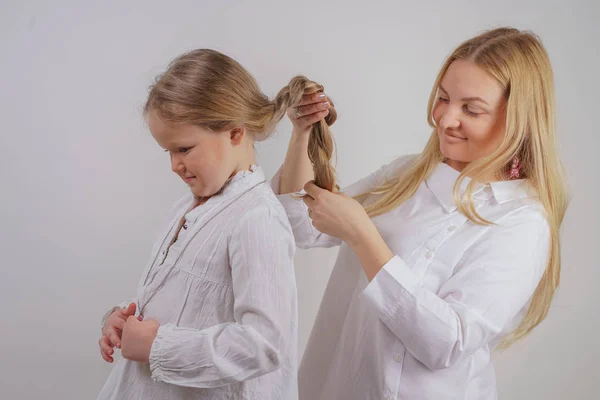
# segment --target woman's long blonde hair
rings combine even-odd
[[[166,123],[196,125],[216,132],[243,125],[257,142],[267,139],[290,107],[298,103],[303,95],[323,91],[323,87],[303,76],[296,76],[271,100],[261,91],[256,81],[246,69],[231,57],[211,49],[197,49],[184,54],[173,60],[164,74],[160,75],[151,87],[144,109],[144,115],[153,110]],[[313,124],[309,140],[308,150],[315,174],[315,184],[328,190],[337,190],[335,171],[330,162],[335,148],[329,126],[335,122],[337,114],[331,102],[329,115],[324,120]]]
[[[559,231],[568,203],[568,199],[555,140],[555,102],[553,74],[547,53],[538,37],[532,33],[511,28],[498,28],[483,33],[459,45],[447,59],[440,70],[431,92],[428,105],[428,122],[433,131],[425,149],[413,164],[402,174],[370,192],[380,195],[374,203],[364,208],[371,217],[383,214],[397,207],[412,196],[420,185],[443,159],[433,114],[440,84],[451,63],[456,60],[467,60],[473,62],[492,76],[504,90],[507,101],[506,110],[506,131],[502,142],[492,154],[471,163],[463,170],[454,187],[454,197],[459,210],[473,222],[480,224],[491,224],[476,212],[472,198],[474,188],[479,178],[489,176],[499,176],[507,178],[511,162],[516,156],[520,159],[523,169],[521,173],[538,192],[540,201],[545,209],[551,235],[550,252],[547,268],[534,294],[527,313],[520,325],[500,343],[499,348],[505,349],[531,332],[547,315],[556,289],[559,284],[561,261]],[[468,176],[473,178],[462,195],[459,191],[461,183]]]

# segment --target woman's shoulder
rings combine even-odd
[[[387,163],[380,167],[379,171],[377,173],[377,177],[378,183],[382,183],[398,176],[403,172],[412,167],[417,160],[420,154],[408,154],[395,157],[392,161]]]
[[[408,154],[406,155],[398,156],[385,166],[390,171],[388,172],[394,174],[400,172],[401,172],[409,168],[414,165],[418,158],[420,154]]]

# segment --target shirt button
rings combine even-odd
[[[448,232],[453,232],[456,228],[456,226],[449,226],[447,229]]]
[[[431,259],[433,257],[433,253],[430,251],[428,251],[425,255],[425,256],[427,259]]]
[[[394,355],[393,361],[397,363],[401,363],[403,359],[403,356],[401,355],[396,355],[395,357]]]
[[[183,227],[184,230],[188,229],[187,228],[187,224],[184,224]]]
[[[487,186],[484,188],[484,192],[487,194],[491,193],[491,187]]]

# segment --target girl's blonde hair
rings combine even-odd
[[[433,131],[424,150],[414,163],[399,176],[386,182],[368,194],[380,194],[379,199],[364,208],[371,217],[383,214],[397,207],[412,196],[420,185],[444,159],[436,129],[433,113],[441,81],[452,62],[456,60],[466,60],[474,63],[486,71],[504,90],[507,102],[506,109],[506,131],[502,142],[492,154],[472,162],[463,170],[454,187],[454,198],[459,210],[473,222],[480,224],[492,224],[479,215],[475,209],[472,197],[475,186],[483,177],[498,176],[507,179],[512,159],[519,157],[523,169],[521,173],[538,192],[540,201],[545,209],[551,235],[550,251],[547,268],[534,294],[526,315],[518,327],[500,343],[499,348],[505,349],[531,332],[547,315],[556,289],[559,284],[561,261],[559,231],[568,203],[568,199],[555,140],[555,102],[553,74],[548,56],[539,38],[532,33],[511,28],[500,28],[485,32],[459,45],[445,61],[432,88],[428,105],[428,122]],[[460,194],[461,182],[468,176],[472,177],[464,193]],[[363,200],[365,194],[356,197]]]
[[[303,94],[324,91],[322,86],[302,76],[295,77],[278,94],[274,100],[270,100],[260,89],[256,81],[244,67],[228,56],[212,49],[197,49],[177,57],[151,87],[144,109],[145,114],[151,111],[156,112],[159,118],[167,123],[196,125],[217,132],[239,126],[245,127],[257,142],[267,139],[285,114],[288,108],[299,102]],[[315,170],[315,184],[329,190],[336,189],[335,172],[330,162],[333,151],[333,141],[329,128],[335,121],[337,115],[332,105],[326,120],[314,123],[309,140],[309,154]]]

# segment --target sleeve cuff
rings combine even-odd
[[[413,294],[420,284],[419,279],[400,256],[394,256],[391,260],[387,262],[367,286],[364,290],[361,295],[370,305],[385,315],[390,315],[400,304],[403,297],[407,294]]]
[[[162,356],[164,349],[165,342],[169,334],[174,331],[174,325],[170,324],[166,324],[159,327],[156,337],[153,342],[150,353],[149,358],[149,364],[151,372],[151,377],[153,381],[163,381],[165,376],[162,366]]]

